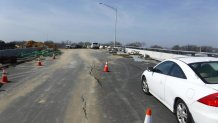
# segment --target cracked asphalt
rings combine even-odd
[[[153,123],[176,123],[176,119],[173,113],[170,111],[154,97],[145,95],[141,90],[141,82],[140,77],[143,71],[149,66],[153,66],[155,63],[147,62],[137,62],[130,58],[124,58],[120,56],[113,56],[105,51],[86,49],[72,49],[67,50],[63,50],[64,54],[60,56],[55,60],[51,58],[45,58],[42,67],[36,66],[36,61],[32,61],[8,68],[7,70],[10,83],[3,85],[0,89],[0,123],[125,123],[144,123],[145,111],[148,107],[152,109],[152,113]],[[108,73],[103,72],[103,68],[106,61],[108,61],[109,71]]]

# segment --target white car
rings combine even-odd
[[[147,94],[151,94],[159,100],[175,114],[179,123],[218,123],[218,58],[206,57],[186,57],[182,58],[178,58],[166,60],[158,64],[154,67],[149,67],[148,70],[145,70],[142,75],[142,90]]]

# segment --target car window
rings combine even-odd
[[[195,63],[189,64],[189,65],[201,79],[205,82],[209,84],[218,84],[218,62],[203,62],[201,63]]]
[[[173,70],[171,70],[169,75],[174,77],[186,79],[186,77],[184,73],[180,67],[175,63],[174,64],[174,65],[172,69]]]
[[[166,61],[160,64],[154,68],[154,72],[156,72],[168,75],[168,74],[174,63],[170,61]]]

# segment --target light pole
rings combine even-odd
[[[104,3],[98,3],[105,6],[115,11],[115,23],[114,36],[114,48],[116,46],[117,32],[117,8],[111,6]]]

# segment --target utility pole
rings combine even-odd
[[[114,48],[116,46],[117,34],[117,8],[114,7],[106,4],[104,3],[98,3],[105,6],[115,11],[115,22],[114,35]]]

